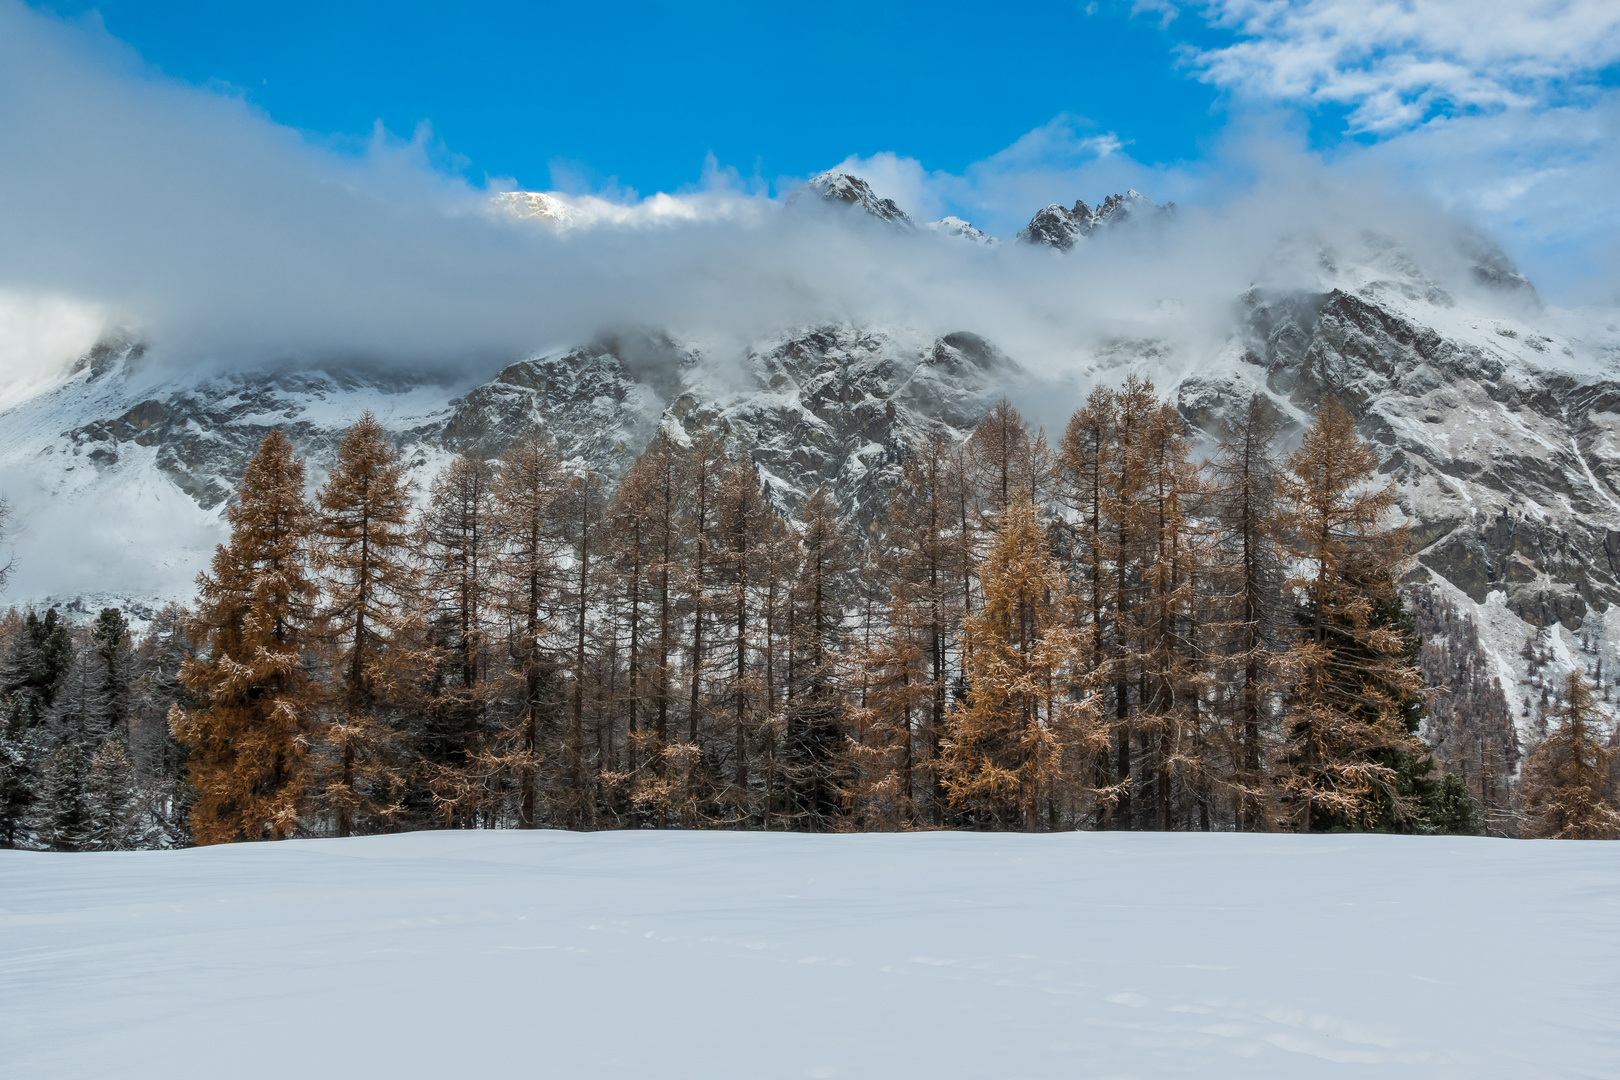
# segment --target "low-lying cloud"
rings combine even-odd
[[[12,3],[0,6],[0,332],[0,384],[32,380],[95,327],[122,323],[146,337],[155,356],[172,364],[298,362],[356,357],[481,376],[513,355],[577,342],[616,324],[656,325],[707,342],[745,341],[776,328],[824,320],[875,321],[939,332],[965,328],[988,336],[1031,367],[1063,368],[1110,339],[1153,336],[1203,349],[1229,324],[1234,295],[1254,281],[1296,281],[1316,273],[1316,243],[1359,245],[1370,225],[1401,238],[1431,271],[1461,290],[1469,286],[1458,243],[1467,230],[1420,197],[1391,198],[1385,181],[1366,169],[1328,170],[1280,137],[1233,139],[1224,162],[1201,170],[1143,168],[1116,137],[1064,116],[961,176],[933,173],[892,154],[848,163],[920,217],[964,211],[1006,236],[1046,201],[1094,200],[1131,185],[1184,203],[1172,223],[1137,222],[1067,255],[1010,243],[987,248],[928,233],[903,236],[866,220],[747,191],[714,165],[695,189],[626,206],[607,200],[572,199],[576,227],[560,229],[491,211],[491,190],[435,168],[426,133],[405,141],[380,133],[364,147],[322,142],[281,127],[235,96],[165,80],[95,25],[68,24]],[[1241,176],[1235,188],[1211,175]]]

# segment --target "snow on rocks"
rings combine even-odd
[[[864,178],[836,170],[829,170],[813,177],[787,200],[790,205],[812,199],[831,205],[847,207],[860,211],[903,232],[915,231],[916,224],[893,200],[878,197]]]

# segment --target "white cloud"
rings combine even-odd
[[[63,296],[0,289],[0,408],[25,397],[60,373],[75,359],[85,353],[107,327],[108,314],[95,305]]]
[[[1612,0],[1516,0],[1507,4],[1468,0],[1210,0],[1193,8],[1213,25],[1238,35],[1235,44],[1190,53],[1193,64],[1207,81],[1255,96],[1284,101],[1347,106],[1353,130],[1382,133],[1409,128],[1437,114],[1554,103],[1576,85],[1620,58],[1620,6]]]
[[[1054,202],[1072,204],[1077,198],[1092,203],[1133,186],[1159,200],[1183,198],[1193,185],[1180,169],[1146,166],[1130,157],[1127,145],[1114,132],[1098,130],[1081,119],[1062,114],[988,158],[970,164],[960,173],[926,169],[918,160],[885,152],[867,157],[851,156],[837,167],[865,177],[879,195],[893,199],[909,213],[929,221],[952,213],[991,233],[1009,236],[1027,223],[1035,210]]]
[[[1374,166],[1396,176],[1399,185],[1424,191],[1443,209],[1471,221],[1502,241],[1544,293],[1570,301],[1620,303],[1620,139],[1620,93],[1610,90],[1583,107],[1524,109],[1438,120],[1339,156],[1345,166]]]

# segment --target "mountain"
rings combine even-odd
[[[298,369],[172,371],[151,360],[137,339],[107,339],[55,385],[0,413],[0,488],[13,503],[18,571],[8,600],[90,612],[113,602],[141,616],[166,599],[184,597],[222,532],[222,514],[247,458],[272,426],[286,430],[319,482],[341,430],[368,409],[392,432],[422,492],[430,475],[457,451],[493,457],[536,422],[549,428],[567,456],[617,479],[661,424],[680,432],[712,424],[749,449],[777,505],[790,512],[819,485],[830,487],[853,522],[872,523],[908,445],[935,422],[962,438],[1002,393],[1032,407],[1073,408],[1089,385],[1147,373],[1201,435],[1212,438],[1227,411],[1256,391],[1269,396],[1297,432],[1328,394],[1350,408],[1396,487],[1415,542],[1409,585],[1433,631],[1435,671],[1474,670],[1500,688],[1497,724],[1536,724],[1551,669],[1615,670],[1620,661],[1620,333],[1609,316],[1552,312],[1499,250],[1472,240],[1463,251],[1477,294],[1454,296],[1393,239],[1368,234],[1352,245],[1315,250],[1311,269],[1282,286],[1233,288],[1231,323],[1214,346],[1189,358],[1158,337],[1108,341],[1057,382],[1031,374],[1044,366],[968,331],[829,323],[783,328],[725,349],[654,330],[628,331],[513,361],[493,376],[455,381],[354,364]],[[1018,239],[1078,256],[1082,241],[1097,230],[1172,212],[1134,192],[1037,211]],[[992,239],[954,218],[924,229],[860,178],[837,172],[819,175],[797,195],[868,215],[920,244],[941,233],[983,244]],[[567,203],[509,199],[566,220]]]
[[[1017,234],[1019,242],[1046,246],[1066,251],[1099,229],[1121,224],[1133,218],[1169,215],[1174,211],[1174,202],[1160,206],[1132,188],[1123,195],[1116,194],[1108,196],[1094,208],[1077,199],[1071,208],[1054,203],[1036,212],[1028,225]]]
[[[913,231],[916,227],[915,222],[890,199],[877,196],[865,179],[836,170],[830,170],[813,177],[788,199],[790,204],[819,200],[823,203],[849,208],[860,212],[902,231]]]

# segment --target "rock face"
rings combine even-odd
[[[371,410],[391,432],[407,463],[424,476],[452,454],[467,452],[492,460],[531,429],[542,427],[555,438],[563,456],[617,480],[663,424],[685,433],[710,426],[750,452],[778,505],[790,512],[820,486],[832,490],[851,517],[870,524],[882,503],[884,485],[910,444],[936,423],[963,439],[998,396],[1026,382],[1024,371],[983,338],[962,331],[937,338],[839,324],[783,333],[759,343],[739,359],[717,357],[661,334],[629,333],[519,361],[458,397],[448,387],[375,371],[228,373],[151,386],[140,379],[139,346],[97,350],[66,385],[16,411],[7,419],[33,418],[32,434],[45,445],[7,445],[6,457],[59,462],[116,480],[123,469],[144,462],[206,511],[219,512],[231,498],[248,459],[271,428],[280,428],[309,461],[312,482],[318,482],[342,432],[362,411]]]
[[[885,223],[899,230],[908,232],[916,230],[915,222],[891,200],[877,196],[866,181],[860,177],[830,169],[812,178],[790,198],[789,203],[806,198],[817,199],[823,202],[851,208]]]
[[[850,516],[866,527],[879,515],[892,479],[907,449],[933,424],[943,425],[952,436],[963,439],[988,411],[995,399],[1024,381],[1024,372],[983,338],[962,331],[931,340],[844,326],[829,326],[783,336],[750,352],[739,373],[692,370],[690,387],[670,407],[669,415],[688,429],[710,424],[748,448],[777,504],[791,512],[819,486],[830,489]]]
[[[1307,411],[1330,394],[1357,415],[1361,432],[1379,450],[1384,472],[1397,479],[1422,564],[1481,604],[1493,590],[1503,592],[1509,609],[1535,626],[1559,622],[1574,631],[1591,611],[1620,600],[1620,384],[1609,377],[1595,380],[1524,363],[1524,350],[1552,359],[1569,346],[1548,335],[1528,335],[1506,324],[1473,326],[1474,336],[1450,335],[1416,321],[1413,314],[1366,296],[1336,291],[1269,298],[1253,292],[1244,297],[1250,338],[1244,359],[1262,372],[1266,389]]]
[[[1072,207],[1052,204],[1038,211],[1017,237],[1020,242],[1068,251],[1079,241],[1100,229],[1121,224],[1135,217],[1166,215],[1173,212],[1174,204],[1158,205],[1133,189],[1122,195],[1109,195],[1094,209],[1078,199]]]

